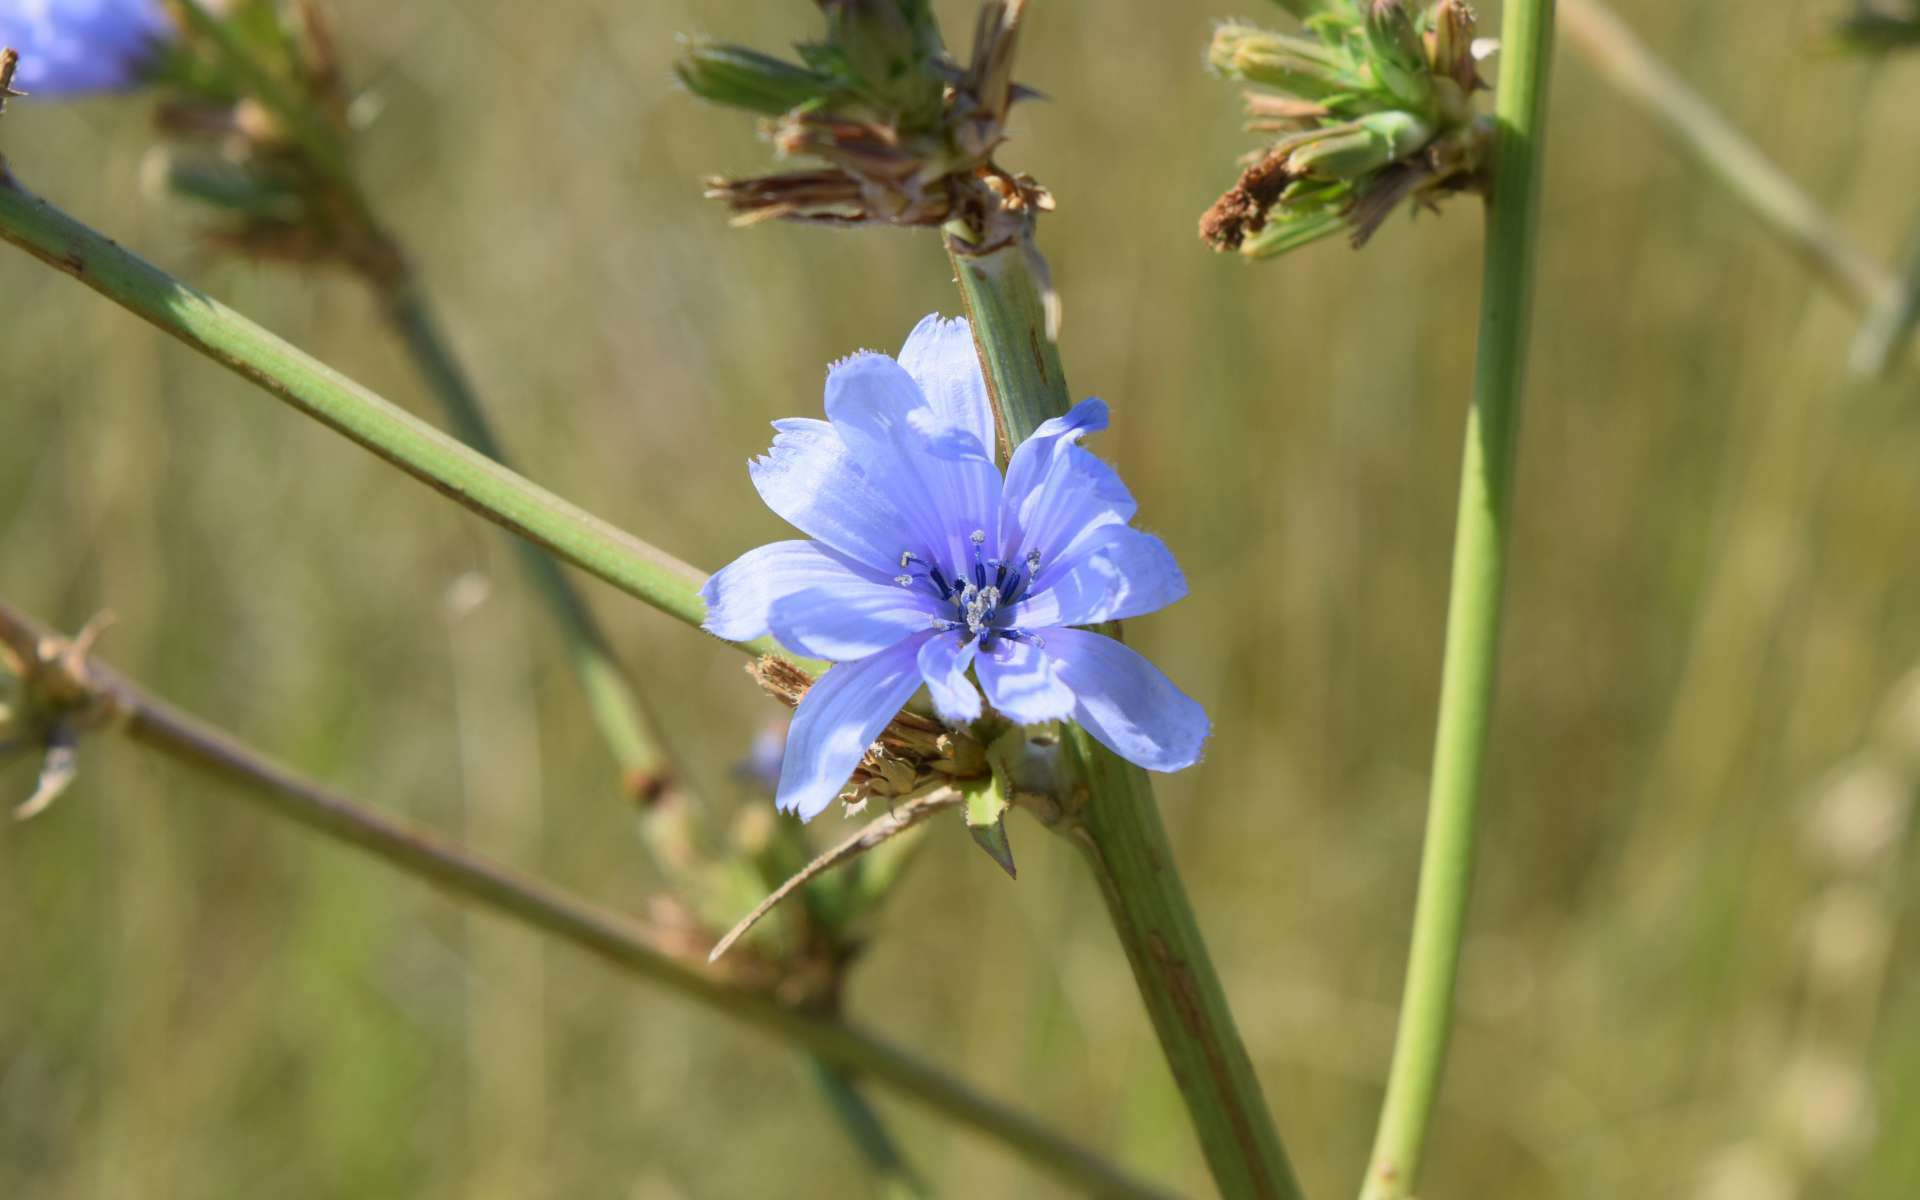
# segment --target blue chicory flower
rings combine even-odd
[[[769,793],[776,793],[784,759],[787,722],[781,721],[763,724],[755,734],[745,756],[734,764],[733,770],[735,777]]]
[[[865,351],[832,366],[825,387],[826,420],[778,420],[772,451],[749,465],[754,485],[770,508],[809,537],[754,549],[715,575],[703,589],[709,631],[736,642],[770,634],[789,651],[838,663],[807,690],[792,719],[776,802],[808,819],[830,805],[880,731],[924,683],[937,713],[952,724],[976,720],[984,709],[969,668],[998,712],[1021,724],[1073,718],[1114,752],[1146,768],[1170,772],[1196,763],[1209,728],[1205,712],[1145,659],[1110,637],[1076,628],[1154,611],[1184,596],[1186,583],[1163,542],[1128,525],[1137,505],[1114,471],[1077,443],[1107,424],[1107,406],[1095,398],[1040,426],[1012,455],[1004,480],[992,456],[995,422],[968,324],[932,316],[919,323],[896,359]]]
[[[176,29],[161,0],[0,0],[0,44],[19,51],[20,60],[14,84],[22,92],[42,99],[129,88],[140,83],[162,45],[174,37]]]

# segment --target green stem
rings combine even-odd
[[[826,1063],[816,1056],[808,1056],[809,1072],[822,1095],[848,1135],[856,1144],[868,1163],[878,1195],[885,1200],[926,1200],[934,1194],[925,1181],[916,1174],[883,1122],[846,1071]]]
[[[1414,1194],[1444,1065],[1474,857],[1475,823],[1494,695],[1516,434],[1526,366],[1546,103],[1554,24],[1554,0],[1511,0],[1505,10],[1497,107],[1496,173],[1487,226],[1475,395],[1467,423],[1440,704],[1427,827],[1399,1027],[1376,1137],[1361,1195],[1364,1200],[1401,1200]]]
[[[1301,1194],[1187,897],[1146,774],[1071,726],[1067,742],[1078,762],[1087,800],[1062,815],[1055,827],[1080,846],[1097,879],[1164,1053],[1188,1110],[1210,1169],[1223,1196],[1297,1199]],[[1070,399],[1056,347],[1046,335],[1041,291],[1028,248],[1016,244],[978,256],[950,244],[954,268],[969,313],[1004,439],[1016,446],[1042,421],[1066,413]]]
[[[1856,245],[1819,204],[1637,39],[1631,30],[1598,0],[1565,0],[1564,23],[1568,41],[1618,90],[1664,128],[1675,144],[1698,161],[1773,235],[1806,264],[1844,302],[1858,311],[1870,311],[1895,289],[1895,280],[1883,265]]]
[[[523,540],[513,542],[522,568],[555,621],[595,722],[622,772],[629,794],[645,798],[665,781],[670,767],[640,698],[620,666],[588,604],[552,557]],[[499,464],[509,463],[470,381],[450,349],[416,280],[400,276],[380,289],[384,306],[460,440]]]
[[[89,711],[102,711],[129,737],[239,786],[237,794],[262,804],[270,811],[369,854],[466,900],[595,954],[619,968],[728,1018],[794,1044],[850,1078],[871,1079],[934,1112],[993,1138],[1068,1186],[1099,1195],[1164,1200],[1166,1193],[1124,1174],[1117,1166],[1019,1111],[982,1095],[905,1051],[822,1013],[781,1004],[763,993],[737,988],[658,949],[643,928],[615,913],[453,844],[417,826],[379,814],[294,772],[210,725],[157,699],[102,664],[88,660],[81,674],[49,681],[48,690]],[[60,643],[53,631],[0,602],[0,641],[24,662],[40,661],[38,647]],[[70,671],[64,655],[56,669]]]
[[[1850,366],[1855,375],[1864,378],[1882,378],[1890,372],[1920,329],[1920,225],[1913,234],[1904,277],[1867,316],[1851,350]]]
[[[70,275],[146,321],[475,512],[686,624],[699,626],[705,615],[700,572],[541,488],[400,409],[201,292],[183,284],[27,191],[0,167],[0,238]],[[760,639],[740,647],[754,654],[780,653],[769,639]]]

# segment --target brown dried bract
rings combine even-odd
[[[10,48],[0,49],[0,112],[4,112],[5,101],[9,98],[26,94],[13,90],[11,85],[18,65],[18,53]]]
[[[1200,236],[1218,251],[1236,251],[1248,235],[1259,232],[1265,226],[1268,213],[1295,176],[1291,169],[1288,147],[1273,149],[1243,172],[1236,184],[1209,208],[1200,221]]]

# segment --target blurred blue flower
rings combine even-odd
[[[1143,767],[1170,772],[1196,763],[1209,728],[1205,712],[1145,659],[1110,637],[1072,628],[1149,613],[1185,595],[1185,581],[1161,540],[1129,527],[1136,503],[1113,470],[1077,443],[1107,424],[1107,405],[1093,398],[1043,425],[1013,453],[1004,481],[993,459],[994,419],[968,325],[930,315],[911,334],[898,359],[864,351],[831,367],[825,389],[826,420],[780,420],[771,453],[749,465],[753,482],[768,507],[813,539],[778,542],[749,552],[714,576],[704,589],[708,631],[737,642],[770,634],[792,652],[838,662],[807,691],[792,720],[776,801],[810,819],[838,795],[873,740],[923,683],[944,720],[967,723],[983,713],[970,668],[996,710],[1021,724],[1073,718],[1113,751]]]
[[[129,88],[139,83],[163,44],[172,39],[176,30],[161,0],[0,0],[0,44],[17,50],[21,57],[14,83],[19,90],[40,99]]]
[[[735,777],[769,793],[776,793],[784,759],[787,721],[765,723],[756,733],[745,756],[735,763],[733,768]]]

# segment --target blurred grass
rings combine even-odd
[[[1920,1186],[1909,1130],[1920,1100],[1914,886],[1897,871],[1874,895],[1896,936],[1872,1026],[1843,1062],[1874,1102],[1837,1150],[1777,1118],[1807,1004],[1812,904],[1832,881],[1807,842],[1807,812],[1920,656],[1920,387],[1912,365],[1882,388],[1843,382],[1849,321],[1716,190],[1571,58],[1558,76],[1507,652],[1462,1017],[1425,1192],[1436,1197],[1750,1196],[1785,1179],[1810,1196],[1911,1197]],[[1053,98],[1026,108],[1004,160],[1041,176],[1061,201],[1042,234],[1067,306],[1064,348],[1075,391],[1115,403],[1103,443],[1187,568],[1193,597],[1129,636],[1215,713],[1208,762],[1160,787],[1192,891],[1309,1192],[1343,1195],[1363,1163],[1397,998],[1431,729],[1460,423],[1468,391],[1480,231],[1471,204],[1389,227],[1363,255],[1332,245],[1254,269],[1204,253],[1192,227],[1244,148],[1233,93],[1198,68],[1211,4],[1037,4],[1021,75]],[[860,1189],[859,1169],[788,1055],[215,797],[170,765],[104,740],[88,747],[81,784],[47,816],[0,837],[0,1195],[830,1196]],[[497,539],[472,519],[17,254],[0,260],[0,593],[71,628],[104,606],[122,614],[103,651],[135,678],[320,775],[630,909],[652,884],[587,718]],[[353,73],[385,106],[364,142],[368,177],[411,243],[526,472],[685,559],[711,567],[780,532],[741,470],[776,416],[815,413],[825,363],[859,346],[894,347],[919,314],[958,305],[931,237],[727,226],[696,180],[765,162],[746,127],[668,85],[673,32],[699,30],[772,47],[810,31],[810,6],[342,2],[339,21]],[[1069,854],[1023,823],[1013,886],[960,836],[933,839],[850,996],[858,1016],[1191,1192],[1206,1178],[1098,902]],[[1730,0],[1621,7],[1638,32],[1884,257],[1904,246],[1920,167],[1920,66],[1809,57],[1812,5],[1769,20]],[[195,244],[191,213],[138,194],[142,103],[10,108],[5,152],[34,188],[389,396],[431,411],[367,298],[348,281],[217,261]],[[770,709],[726,652],[597,587],[597,603],[708,794],[741,802],[726,774]],[[892,1108],[918,1160],[950,1195],[1052,1194],[999,1152]],[[487,603],[456,620],[446,596],[469,571],[493,580]],[[30,765],[11,765],[0,787],[30,791]]]

